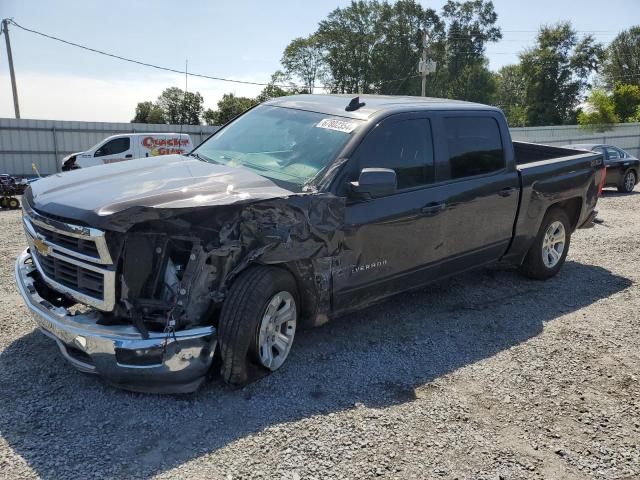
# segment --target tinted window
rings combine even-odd
[[[609,147],[606,149],[607,153],[608,159],[613,160],[621,158],[623,158],[623,156],[619,150],[615,148]]]
[[[128,137],[124,137],[111,140],[98,149],[95,153],[95,157],[110,155],[124,152],[130,149],[130,140]]]
[[[505,162],[500,132],[497,121],[490,117],[450,117],[445,119],[450,167],[450,177],[454,179],[490,173],[504,168]]]
[[[399,189],[414,187],[434,182],[434,170],[433,147],[430,124],[427,118],[384,123],[377,127],[366,139],[358,156],[358,165],[360,169],[365,168],[389,168],[395,170],[397,177],[397,185]]]

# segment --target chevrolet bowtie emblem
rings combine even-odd
[[[38,252],[40,255],[45,256],[49,255],[50,251],[50,247],[41,239],[37,237],[35,238],[34,239],[34,247]]]

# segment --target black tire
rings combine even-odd
[[[538,233],[532,245],[529,250],[521,267],[521,272],[529,278],[539,280],[546,280],[556,275],[561,268],[565,261],[570,245],[572,229],[571,223],[566,212],[559,208],[552,208],[545,215]],[[557,263],[551,267],[547,266],[543,259],[543,244],[545,239],[545,235],[551,224],[558,221],[562,223],[565,231],[565,239],[563,251]]]
[[[11,197],[10,199],[9,197],[7,204],[9,209],[19,209],[20,207],[20,203],[18,199],[16,198]]]
[[[637,182],[637,178],[636,174],[634,170],[628,170],[625,174],[622,181],[621,185],[618,186],[618,192],[623,193],[631,193],[634,189]]]
[[[8,208],[8,197],[1,197],[0,200],[0,208]]]
[[[258,356],[256,339],[261,320],[270,299],[279,292],[286,291],[292,295],[297,305],[299,306],[296,283],[292,275],[283,269],[261,266],[254,266],[243,272],[233,283],[223,304],[220,316],[218,333],[219,345],[222,361],[221,374],[225,383],[238,386],[244,385],[250,381],[250,371],[256,367],[266,371],[257,361]]]

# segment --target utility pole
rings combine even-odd
[[[20,116],[18,97],[13,60],[10,42],[8,24],[8,19],[3,19],[2,23],[3,31],[5,36],[5,40],[8,60],[12,87],[14,106],[15,118],[19,120]]]
[[[426,96],[426,78],[429,73],[434,73],[436,68],[436,62],[427,59],[429,42],[429,38],[426,29],[423,33],[423,47],[421,59],[419,63],[418,70],[422,78],[421,92],[421,96],[424,97]]]

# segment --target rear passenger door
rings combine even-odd
[[[520,183],[513,159],[507,165],[507,151],[502,139],[509,139],[508,132],[502,131],[497,115],[492,112],[443,113],[441,126],[447,152],[439,169],[447,185],[446,209],[443,214],[444,244],[448,259],[442,270],[442,274],[447,275],[499,259],[506,251],[511,240],[518,205]]]

